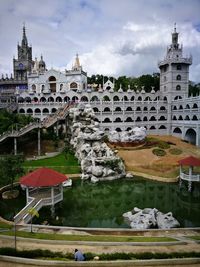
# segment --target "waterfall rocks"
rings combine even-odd
[[[144,141],[144,140],[146,137],[147,136],[146,129],[145,127],[134,127],[134,128],[128,131],[116,132],[118,131],[112,131],[108,136],[109,141],[114,143],[117,142],[139,142]]]
[[[95,116],[93,109],[88,105],[79,104],[78,106],[70,109],[69,114],[69,125],[68,129],[70,129],[70,144],[73,148],[75,152],[75,155],[78,159],[81,165],[82,177],[80,177],[84,180],[89,180],[94,183],[105,180],[112,180],[125,177],[126,176],[125,167],[122,160],[117,156],[115,152],[110,149],[104,141],[104,132],[99,129],[99,124]]]
[[[129,224],[131,228],[140,230],[143,229],[157,228],[162,229],[166,229],[175,228],[180,226],[179,222],[173,217],[172,212],[169,212],[165,214],[161,212],[155,208],[147,208],[143,209],[143,210],[136,207],[131,211],[129,211],[123,214],[125,221]]]

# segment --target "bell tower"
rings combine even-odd
[[[21,45],[18,44],[17,48],[18,56],[16,60],[14,57],[13,61],[13,65],[14,79],[18,81],[26,81],[27,79],[27,73],[29,73],[31,71],[33,62],[32,59],[32,47],[28,45],[28,42],[26,34],[26,29],[24,24],[23,29],[23,33],[22,38]]]
[[[167,51],[166,55],[164,59],[158,63],[160,70],[160,90],[163,96],[167,98],[169,102],[177,99],[185,97],[183,96],[188,96],[189,72],[189,67],[192,63],[192,56],[186,57],[183,56],[183,47],[179,44],[178,40],[179,34],[176,30],[176,23],[174,26],[174,30],[172,34],[172,39],[171,44],[167,47]]]

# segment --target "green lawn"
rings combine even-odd
[[[83,235],[71,235],[57,234],[37,233],[33,233],[21,231],[17,231],[17,235],[18,237],[31,238],[53,240],[74,241],[79,241],[108,242],[172,242],[177,241],[176,239],[168,237],[153,237],[133,236],[127,236],[99,235],[87,235],[89,236]],[[3,232],[2,234],[11,236],[14,235],[13,231],[8,231],[10,232]]]
[[[23,165],[26,171],[32,170],[41,167],[48,167],[60,172],[63,173],[69,174],[74,173],[80,173],[80,167],[77,160],[74,155],[66,152],[62,152],[62,153],[54,157],[44,159],[27,161],[24,162]]]

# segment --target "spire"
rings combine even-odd
[[[172,47],[176,49],[179,47],[178,40],[178,34],[180,34],[176,32],[176,23],[174,23],[174,32],[172,34]]]
[[[22,46],[27,46],[28,45],[27,36],[26,38],[26,33],[25,22],[23,25],[23,33],[22,42]]]
[[[75,62],[73,68],[75,70],[80,69],[81,65],[80,64],[78,53],[76,55]]]

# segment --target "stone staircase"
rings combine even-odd
[[[51,126],[57,122],[57,121],[65,119],[66,115],[67,116],[69,109],[74,105],[72,104],[65,104],[62,108],[58,109],[56,113],[51,114],[45,118],[40,122],[33,122],[23,127],[18,130],[8,131],[0,135],[0,142],[2,142],[6,139],[10,137],[19,137],[29,132],[34,129],[43,128],[47,128]]]

